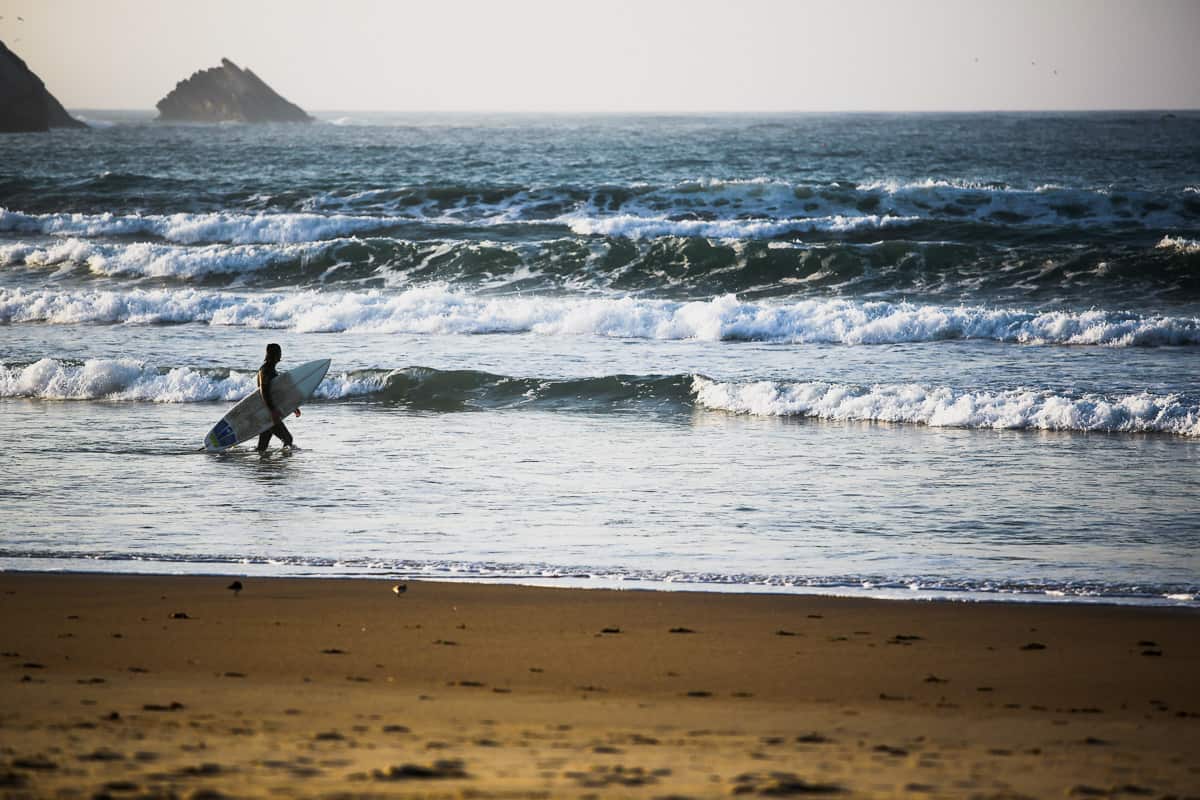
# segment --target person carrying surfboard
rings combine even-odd
[[[283,442],[283,448],[294,449],[293,438],[283,422],[283,416],[277,408],[271,396],[270,385],[277,375],[276,365],[282,360],[282,350],[278,343],[269,343],[266,347],[265,360],[257,374],[258,388],[275,424],[260,434],[256,450],[260,452],[265,452],[273,434]],[[302,414],[298,407],[294,413],[298,417]]]

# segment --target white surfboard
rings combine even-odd
[[[259,392],[255,392],[238,402],[210,431],[205,438],[205,451],[220,452],[259,435],[274,425],[269,411]],[[281,415],[286,416],[294,411],[311,396],[324,377],[331,363],[329,359],[308,362],[278,376],[272,380],[270,389],[273,402]]]

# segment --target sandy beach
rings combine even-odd
[[[925,603],[796,596],[587,590],[422,582],[396,595],[392,581],[242,578],[242,591],[228,590],[232,578],[7,573],[0,576],[3,680],[0,701],[0,789],[6,797],[375,797],[673,797],[841,795],[859,797],[1200,797],[1200,616],[1193,611],[1113,606]]]

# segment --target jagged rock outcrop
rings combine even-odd
[[[84,123],[71,117],[59,102],[45,87],[40,78],[28,68],[24,61],[0,42],[0,132],[40,132],[55,128],[87,128]]]
[[[311,122],[312,118],[299,107],[283,98],[249,69],[242,69],[224,57],[219,67],[198,71],[186,80],[179,82],[171,92],[155,105],[160,113],[159,121],[184,122],[215,122],[234,121],[251,123],[274,122]]]

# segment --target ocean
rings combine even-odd
[[[889,598],[1133,603],[1198,606],[1200,567],[1200,113],[718,115],[714,116],[325,114],[312,126],[159,126],[149,113],[83,111],[91,130],[0,136],[0,569],[453,579],[601,587],[850,594]],[[205,434],[235,401],[250,393],[268,341],[283,345],[282,368],[329,357],[333,368],[300,419],[287,420],[301,451],[197,453]]]

